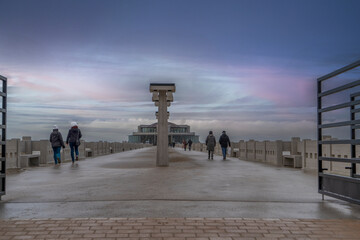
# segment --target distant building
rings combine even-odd
[[[188,125],[177,125],[173,123],[170,122],[168,123],[169,143],[182,143],[185,139],[187,142],[190,138],[194,144],[199,142],[199,136],[194,134],[196,133],[194,132],[190,132],[190,126]],[[153,123],[155,124],[147,125],[142,125],[138,126],[138,132],[135,132],[131,135],[129,135],[129,142],[132,143],[145,143],[156,144],[157,136],[157,123]]]

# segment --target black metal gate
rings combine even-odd
[[[2,97],[2,106],[0,110],[2,117],[2,121],[0,126],[1,132],[1,139],[0,144],[1,148],[0,167],[0,201],[2,195],[5,195],[6,191],[6,118],[7,98],[7,78],[4,77],[0,75],[0,79],[2,84],[2,92],[0,89],[0,97]]]
[[[360,93],[359,89],[360,83],[360,75],[357,71],[360,64],[360,60],[317,79],[317,95],[318,105],[317,109],[318,119],[318,181],[319,184],[318,189],[319,193],[358,204],[360,204],[360,176],[357,172],[357,165],[360,164],[360,156],[356,154],[356,146],[360,145],[360,141],[357,132],[360,128]],[[342,146],[349,146],[349,156],[333,155],[327,156],[323,154],[324,150],[327,146],[333,146],[340,144],[347,144]],[[324,130],[335,129],[346,128],[347,137],[339,139],[324,139]],[[344,121],[324,121],[324,114],[334,113],[334,111],[346,111],[342,117],[346,116],[348,118]],[[346,169],[347,173],[345,174],[334,173],[329,167],[334,163],[340,163],[345,163],[341,166]],[[324,100],[327,100],[331,95],[335,101],[328,106],[324,107]],[[334,88],[330,83],[330,88],[324,89],[324,84],[331,81],[333,83],[338,82]],[[352,72],[351,77],[345,77],[350,71]]]

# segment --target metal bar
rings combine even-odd
[[[326,80],[342,73],[350,70],[359,66],[360,66],[360,60],[358,61],[357,61],[344,67],[334,71],[330,73],[318,78],[317,80],[320,82]]]
[[[360,96],[360,92],[358,92],[350,94],[350,97],[356,97]]]
[[[3,93],[2,102],[2,110],[0,114],[2,114],[2,121],[1,126],[5,126],[1,128],[1,142],[0,140],[1,146],[1,157],[2,161],[0,161],[1,166],[1,170],[0,172],[3,176],[0,182],[0,199],[1,201],[1,196],[6,194],[6,124],[7,115],[6,111],[7,107],[7,78],[1,76],[1,80],[3,81],[2,87],[2,91],[0,91],[1,92]]]
[[[359,105],[360,104],[360,100],[356,100],[356,101],[349,102],[336,105],[320,109],[317,110],[322,113],[322,112],[326,112],[335,110],[348,107],[355,105]]]
[[[323,173],[319,173],[320,178],[321,177],[334,179],[347,181],[348,182],[356,183],[360,184],[360,179],[350,177],[346,176],[342,176],[333,174]]]
[[[350,176],[353,177],[356,175],[356,163],[351,163],[351,167]],[[351,158],[356,158],[356,146],[355,144],[351,144]],[[353,104],[350,108],[350,119],[352,121],[356,120],[355,119],[355,113],[351,112],[351,110],[354,110],[355,108]],[[355,129],[351,127],[350,130],[351,139],[354,140],[356,139],[356,133]],[[352,97],[351,95],[350,100],[352,103],[355,99],[355,97],[353,96]]]
[[[325,108],[319,109],[318,108],[318,112],[323,113],[321,112],[326,112],[339,109],[348,107],[350,106],[350,102],[346,103],[340,104]]]
[[[358,204],[360,204],[360,200],[355,199],[351,198],[338,194],[326,191],[321,190],[317,191],[321,194],[325,195],[339,199],[353,203]]]
[[[2,92],[0,92],[0,96],[5,97],[7,96],[7,94]]]
[[[328,157],[319,157],[319,160],[325,161],[338,162],[352,163],[356,163],[360,164],[360,158],[344,158]]]
[[[322,141],[318,141],[319,144],[351,144],[360,145],[360,140],[358,139],[356,140],[330,140]]]
[[[352,109],[351,112],[354,113],[360,112],[360,108],[355,108],[357,109]]]
[[[319,174],[323,172],[322,161],[320,160],[319,159],[322,155],[322,145],[320,142],[322,139],[322,128],[318,127],[322,124],[322,115],[320,111],[322,107],[322,98],[318,95],[321,94],[322,85],[321,81],[318,81],[317,84],[317,126],[318,154],[318,189],[319,191],[322,190],[322,179],[319,175]]]
[[[350,88],[360,85],[360,80],[359,80],[352,82],[338,87],[324,92],[319,94],[319,97],[323,97],[328,95],[336,93]]]
[[[353,120],[351,121],[347,121],[332,123],[327,124],[323,124],[318,127],[322,128],[328,128],[335,127],[348,126],[358,124],[360,124],[360,120]]]
[[[0,75],[0,80],[7,81],[7,78],[3,77],[5,76]]]

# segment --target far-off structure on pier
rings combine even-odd
[[[173,102],[173,94],[176,90],[174,83],[150,83],[150,91],[152,94],[152,101],[155,102],[155,106],[158,106],[158,112],[156,112],[156,116],[158,120],[157,129],[158,133],[157,134],[157,147],[156,162],[156,166],[168,166],[169,162],[168,157],[168,123],[169,113],[166,108]]]

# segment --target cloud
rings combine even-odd
[[[255,122],[271,127],[271,131],[264,129],[262,135],[274,138],[285,138],[289,135],[282,130],[288,129],[289,134],[294,132],[313,134],[301,128],[284,128],[284,126],[294,126],[298,123],[305,126],[301,121],[314,124],[315,113],[314,109],[313,80],[292,69],[283,69],[279,66],[271,65],[248,65],[244,63],[229,66],[209,61],[205,62],[190,59],[185,60],[172,57],[142,55],[130,53],[120,55],[84,53],[80,51],[62,58],[61,54],[56,63],[49,64],[46,69],[35,64],[20,68],[3,63],[0,69],[9,78],[9,120],[9,137],[20,137],[25,134],[38,138],[47,138],[49,126],[56,124],[67,130],[69,122],[76,120],[84,127],[85,135],[90,141],[100,137],[104,140],[126,140],[128,135],[141,124],[152,123],[156,121],[154,113],[156,108],[151,101],[151,95],[148,88],[151,82],[172,82],[176,84],[177,90],[174,96],[175,100],[170,108],[171,120],[177,123],[190,122],[202,137],[207,135],[208,122],[215,121],[213,127],[220,130],[223,126],[231,126],[235,138],[241,138],[243,132],[250,137],[260,136],[253,124]],[[240,124],[246,126],[243,130],[235,127]]]

